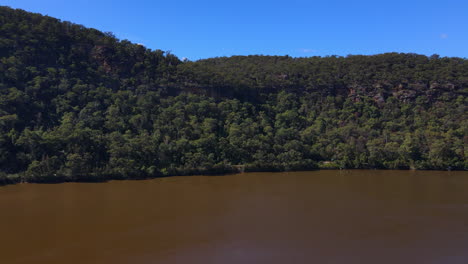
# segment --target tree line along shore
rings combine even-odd
[[[297,58],[286,56],[238,56],[213,58],[196,61],[181,60],[169,52],[148,49],[141,45],[118,39],[111,34],[45,16],[7,7],[0,7],[0,183],[33,182],[96,181],[112,179],[135,179],[174,175],[217,174],[245,171],[281,171],[335,168],[350,169],[409,169],[464,170],[468,168],[465,150],[468,143],[467,93],[468,89],[468,62],[465,58],[430,56],[407,53],[388,53],[369,56],[358,55]]]

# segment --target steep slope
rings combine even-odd
[[[65,96],[76,102],[70,107],[84,107],[83,103],[87,103],[87,99],[79,97],[103,87],[114,91],[121,90],[156,90],[162,86],[166,86],[170,81],[170,77],[180,62],[176,57],[159,50],[153,51],[127,41],[119,41],[110,33],[104,33],[68,22],[62,22],[54,18],[12,9],[5,7],[0,7],[0,55],[1,61],[0,84],[1,91],[19,99],[14,104],[2,107],[3,111],[18,115],[19,120],[23,126],[53,126],[60,120],[60,116],[56,117],[56,104],[52,101]]]
[[[29,181],[63,181],[119,178],[148,177],[163,175],[226,172],[234,170],[234,165],[243,165],[248,170],[290,170],[323,167],[346,168],[463,169],[468,167],[466,156],[468,65],[467,59],[392,53],[368,56],[293,58],[286,56],[239,56],[182,62],[174,55],[116,39],[110,34],[52,18],[0,6],[0,182]]]

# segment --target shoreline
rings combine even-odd
[[[191,176],[225,176],[237,174],[260,172],[268,172],[272,173],[306,171],[327,171],[331,170],[342,171],[363,170],[370,171],[387,171],[391,170],[400,171],[438,171],[442,172],[459,171],[468,171],[467,169],[453,169],[449,170],[433,169],[394,169],[372,168],[348,168],[344,169],[338,168],[326,168],[306,169],[284,170],[264,170],[260,169],[256,170],[248,170],[246,171],[235,168],[238,170],[216,171],[207,170],[199,173],[187,173],[163,175],[141,176],[135,176],[125,177],[121,175],[108,175],[104,174],[98,175],[76,176],[61,176],[57,175],[43,176],[27,176],[23,175],[19,176],[13,176],[9,175],[0,177],[0,187],[9,185],[26,184],[51,184],[74,183],[104,183],[112,181],[119,181],[130,180],[134,181],[143,180],[150,180],[160,178]]]

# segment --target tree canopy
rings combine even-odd
[[[19,181],[65,181],[152,177],[166,175],[232,172],[241,166],[247,170],[298,170],[319,168],[445,169],[468,169],[465,149],[468,143],[467,124],[468,61],[464,59],[401,53],[388,53],[371,56],[340,56],[296,58],[285,56],[238,56],[214,58],[196,61],[182,61],[169,52],[148,49],[141,45],[118,39],[111,34],[53,18],[0,6],[0,183]]]

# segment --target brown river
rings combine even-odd
[[[114,263],[211,264],[251,263],[286,264],[296,263],[341,264],[394,263],[423,264],[468,264],[468,172],[348,170],[276,173],[247,173],[239,175],[174,177],[140,181],[114,181],[106,183],[25,184],[0,187],[0,263],[9,264],[31,263],[38,264]]]

